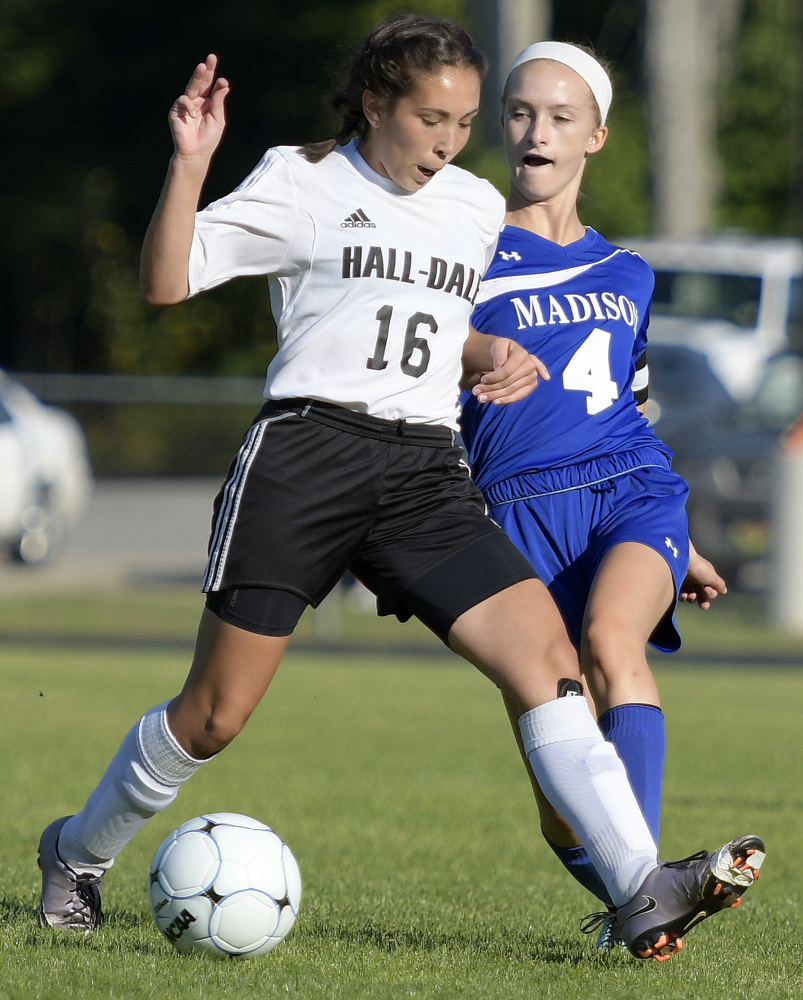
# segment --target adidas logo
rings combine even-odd
[[[372,222],[361,208],[359,208],[350,215],[340,224],[341,228],[376,228],[376,224]]]

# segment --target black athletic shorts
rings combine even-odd
[[[394,614],[403,621],[415,614],[445,641],[452,623],[464,612],[499,591],[537,575],[502,530],[486,516],[483,498],[472,482],[450,429],[383,420],[330,404],[295,399],[266,403],[247,434],[216,500],[204,585],[209,607],[221,617],[251,631],[277,635],[291,633],[306,604],[317,606],[348,569],[378,596],[378,614]]]

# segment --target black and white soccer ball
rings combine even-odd
[[[205,950],[218,957],[247,957],[265,954],[280,944],[294,926],[301,901],[302,887],[299,867],[290,849],[270,827],[250,817],[233,813],[211,813],[189,820],[168,836],[157,851],[151,866],[148,886],[151,909],[157,925],[166,938],[180,951]]]

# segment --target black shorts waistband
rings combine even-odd
[[[336,404],[303,398],[287,398],[267,401],[260,415],[277,410],[291,411],[305,418],[365,437],[400,443],[423,444],[435,447],[452,447],[455,443],[455,432],[449,428],[441,425],[416,424],[403,420],[389,420],[357,412]]]

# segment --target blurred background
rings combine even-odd
[[[397,3],[246,0],[119,3],[108,0],[0,0],[0,98],[4,136],[0,168],[0,426],[0,539],[8,556],[0,575],[57,557],[77,529],[96,500],[143,494],[143,484],[170,481],[180,520],[193,482],[201,485],[204,526],[191,536],[202,561],[210,498],[259,403],[263,374],[273,352],[275,331],[264,280],[240,280],[177,307],[149,308],[138,294],[138,253],[172,150],[166,114],[199,60],[213,50],[232,85],[226,137],[215,159],[203,200],[210,201],[238,184],[270,145],[325,139],[336,130],[325,101],[356,42]],[[409,8],[452,17],[467,25],[491,61],[482,118],[460,163],[507,189],[498,131],[500,77],[523,45],[546,36],[589,45],[610,65],[615,92],[607,148],[587,169],[580,218],[610,238],[638,249],[658,273],[649,358],[653,391],[649,414],[691,484],[692,539],[723,570],[732,586],[775,606],[803,558],[798,439],[791,431],[803,408],[803,7],[796,0],[433,0]],[[128,530],[129,522],[113,506],[108,540]],[[167,541],[180,531],[162,528],[161,554],[176,559]],[[152,528],[166,507],[155,499],[145,516]],[[792,609],[785,624],[803,630]]]

